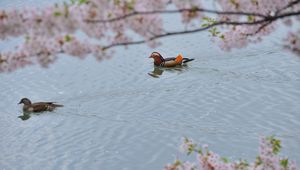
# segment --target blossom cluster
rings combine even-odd
[[[97,45],[88,43],[88,42],[81,41],[74,36],[66,35],[62,36],[58,36],[53,38],[48,39],[47,37],[33,37],[27,38],[25,43],[20,46],[17,52],[5,52],[0,55],[0,72],[11,71],[31,64],[38,63],[43,67],[48,67],[48,65],[54,62],[57,58],[57,54],[63,53],[82,58],[86,57],[86,54],[90,53],[94,55],[96,59],[100,60],[107,56],[103,54],[99,55],[102,51],[101,47]]]
[[[0,11],[0,40],[6,40],[10,38],[23,36],[25,40],[23,44],[18,47],[15,51],[0,52],[0,72],[8,71],[12,71],[20,67],[31,64],[38,63],[43,66],[46,66],[54,61],[58,53],[66,53],[74,56],[78,56],[82,58],[90,54],[94,55],[98,59],[104,58],[106,54],[103,47],[108,44],[113,44],[124,43],[131,41],[132,33],[148,39],[155,34],[161,34],[163,30],[162,19],[157,15],[139,15],[111,22],[107,22],[107,20],[120,17],[131,13],[136,9],[144,11],[164,10],[168,2],[167,0],[153,1],[142,0],[137,2],[134,0],[117,0],[113,1],[101,0],[90,0],[88,1],[72,1],[72,3],[59,5],[58,4],[44,8],[26,8],[18,10],[4,10]],[[85,34],[86,40],[77,37],[84,37],[77,34]],[[151,45],[155,45],[157,43],[147,42]]]
[[[289,32],[289,33],[286,39],[285,40],[286,48],[287,48],[291,50],[298,55],[300,55],[300,30],[299,29],[296,33],[292,32]]]
[[[176,159],[172,164],[168,164],[165,166],[165,170],[194,170],[198,169],[205,170],[266,170],[270,169],[275,170],[295,170],[297,169],[295,161],[291,161],[287,158],[281,157],[278,154],[281,148],[281,141],[273,137],[261,137],[260,140],[259,153],[254,163],[250,163],[245,160],[240,159],[239,161],[230,161],[226,157],[221,157],[216,153],[209,150],[207,144],[201,147],[197,147],[197,144],[193,143],[192,140],[185,138],[181,146],[180,145],[180,150],[186,152],[187,154],[196,153],[197,162],[192,162],[186,161],[186,162]]]
[[[223,11],[227,11],[244,12],[253,13],[253,15],[248,15],[247,17],[240,15],[220,15],[219,19],[223,21],[239,22],[244,21],[252,22],[261,20],[262,18],[261,16],[257,16],[254,14],[259,14],[265,16],[273,16],[290,12],[300,11],[300,4],[289,5],[294,1],[288,0],[233,0],[220,0],[218,2],[220,6]],[[241,48],[245,47],[251,43],[256,43],[261,41],[262,39],[261,37],[268,35],[275,31],[279,24],[278,22],[269,22],[267,21],[260,24],[250,25],[241,25],[237,26],[233,25],[228,26],[223,29],[223,32],[218,40],[219,42],[219,46],[224,50],[228,51],[234,48]],[[282,21],[288,26],[292,25],[293,21],[290,17]],[[299,14],[297,17],[299,23]]]

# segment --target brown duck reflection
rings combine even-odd
[[[24,121],[29,119],[31,117],[30,113],[23,112],[23,115],[17,117]]]
[[[172,72],[170,73],[175,72],[181,72],[188,68],[188,66],[186,65],[182,65],[184,66],[178,66],[171,68],[163,68],[158,66],[154,66],[154,67],[153,71],[152,71],[147,74],[155,78],[158,78],[162,76],[164,72]]]

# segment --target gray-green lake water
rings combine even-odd
[[[0,73],[0,137],[0,169],[109,169],[122,169],[126,170],[139,169],[162,169],[166,163],[171,162],[177,157],[187,158],[177,150],[182,137],[187,136],[202,144],[207,143],[212,150],[223,156],[253,160],[258,152],[259,135],[275,135],[283,141],[283,154],[300,163],[300,58],[282,49],[280,45],[281,39],[287,31],[282,28],[262,43],[228,53],[223,52],[213,43],[205,32],[162,39],[163,45],[155,49],[151,49],[143,45],[132,46],[127,49],[115,48],[116,52],[112,59],[98,62],[91,56],[84,60],[60,54],[58,61],[47,69],[36,66],[31,66],[6,74]],[[20,120],[21,106],[16,105],[22,97],[27,97],[35,101],[56,101],[66,106],[53,112],[48,112],[38,115],[33,115],[26,121]],[[154,70],[153,63],[148,57],[152,51],[158,51],[167,56],[174,56],[180,53],[187,57],[196,58],[188,66],[180,69],[156,69],[155,73],[161,74],[156,77],[150,76]],[[12,2],[5,0],[0,2],[0,6],[10,7],[15,3],[23,5],[28,4],[21,1]],[[4,42],[0,42],[0,51],[9,46]],[[30,4],[37,1],[27,1]]]

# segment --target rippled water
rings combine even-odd
[[[283,140],[283,154],[297,161],[299,166],[300,158],[300,70],[300,58],[291,54],[280,47],[280,39],[286,30],[282,30],[270,37],[263,43],[229,53],[225,53],[209,41],[208,35],[204,33],[166,38],[162,40],[163,45],[156,49],[150,49],[143,45],[133,46],[128,49],[118,48],[113,58],[102,62],[96,62],[92,56],[85,60],[80,60],[69,56],[61,55],[58,62],[46,69],[35,66],[28,67],[9,74],[0,74],[0,107],[1,111],[0,126],[1,139],[0,144],[0,169],[155,169],[162,169],[167,162],[172,162],[176,156],[184,156],[178,152],[181,137],[186,136],[190,137],[201,143],[207,143],[212,150],[224,156],[254,160],[258,150],[258,139],[260,135],[269,135],[274,134]],[[16,104],[20,99],[25,96],[35,101],[56,101],[66,106],[54,112],[31,116],[28,120],[24,121],[17,117],[21,115],[21,107]],[[154,50],[159,51],[164,55],[173,56],[180,52],[185,56],[195,58],[187,67],[172,69],[154,69],[151,60],[146,57]],[[0,5],[11,6],[12,1],[1,1]],[[0,48],[6,46],[2,41]]]

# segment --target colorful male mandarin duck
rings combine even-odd
[[[154,64],[155,66],[168,67],[173,67],[195,60],[193,59],[185,58],[180,54],[175,58],[176,57],[168,58],[163,58],[162,55],[157,52],[153,52],[150,56],[149,58],[153,58],[154,60]]]
[[[57,104],[54,103],[56,102],[43,102],[31,103],[31,101],[27,98],[22,98],[18,104],[24,103],[23,108],[23,112],[39,112],[48,111],[52,111],[57,107],[63,107],[63,105]]]

